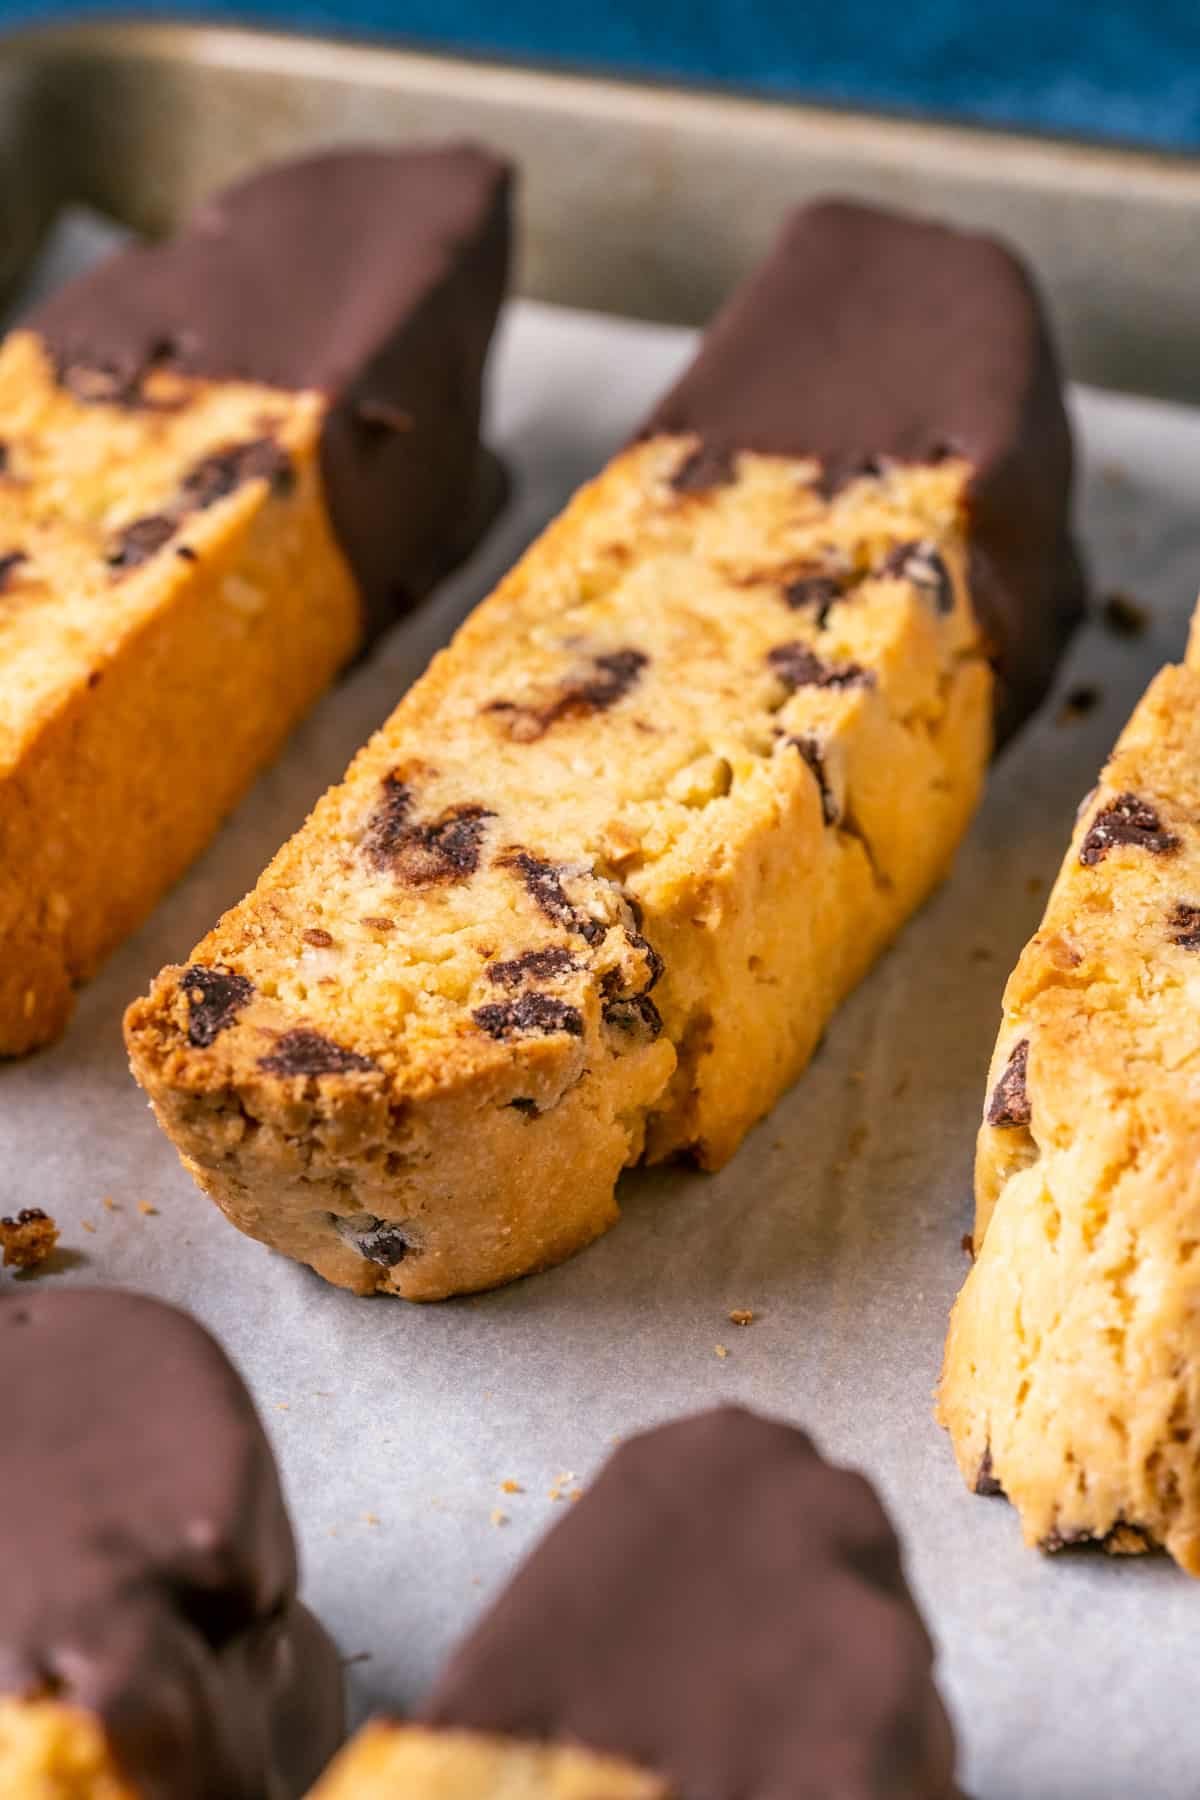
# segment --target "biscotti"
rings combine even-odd
[[[154,1300],[116,1291],[77,1289],[0,1298],[0,1363],[5,1381],[0,1476],[0,1797],[15,1800],[299,1800],[337,1747],[343,1728],[341,1671],[334,1645],[296,1599],[296,1551],[269,1445],[242,1382],[211,1338],[187,1316]]]
[[[933,1678],[933,1650],[906,1584],[899,1545],[882,1507],[865,1478],[825,1462],[801,1430],[728,1406],[660,1427],[623,1444],[572,1509],[546,1537],[450,1660],[421,1711],[421,1723],[440,1734],[468,1732],[534,1744],[582,1748],[658,1777],[665,1800],[776,1800],[776,1796],[835,1796],[850,1800],[950,1800],[955,1793],[953,1736]]]
[[[1088,1541],[1122,1554],[1162,1545],[1193,1576],[1200,1573],[1200,1082],[1200,656],[1194,639],[1186,666],[1164,669],[1136,710],[1079,821],[1043,920],[1008,982],[978,1144],[974,1264],[953,1311],[938,1408],[967,1484],[979,1494],[1005,1494],[1018,1510],[1026,1540],[1050,1551]]]
[[[56,1036],[69,1014],[74,986],[89,976],[190,861],[333,676],[397,610],[420,595],[477,536],[496,491],[478,436],[482,364],[503,287],[507,244],[507,169],[481,151],[336,152],[267,171],[220,196],[165,246],[128,248],[48,300],[0,349],[0,1025],[0,1055],[25,1051]]]
[[[801,212],[643,435],[576,499],[437,659],[245,900],[126,1017],[133,1069],[192,1173],[240,1227],[348,1287],[428,1299],[494,1284],[563,1258],[614,1222],[616,1177],[643,1154],[719,1167],[809,1058],[835,1006],[946,870],[977,801],[992,736],[992,648],[1008,671],[1009,717],[1034,701],[1079,601],[1066,524],[1070,447],[1034,297],[1010,257],[989,242],[855,208],[828,206]],[[860,402],[888,370],[895,418]],[[939,374],[938,348],[978,360],[968,377]],[[958,292],[952,326],[933,304]],[[853,356],[839,335],[858,319]],[[895,277],[883,310],[879,270]]]

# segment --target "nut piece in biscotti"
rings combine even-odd
[[[1164,669],[1138,706],[1093,794],[1087,798],[1042,923],[1008,983],[977,1153],[975,1262],[953,1311],[940,1390],[939,1411],[968,1485],[978,1493],[1005,1493],[1018,1510],[1027,1541],[1049,1550],[1091,1542],[1121,1554],[1162,1545],[1192,1575],[1200,1575],[1200,763],[1200,659],[1189,656],[1189,666]]]
[[[211,1338],[185,1314],[145,1297],[99,1288],[0,1297],[0,1359],[4,1388],[0,1459],[0,1800],[298,1800],[328,1761],[342,1735],[342,1681],[335,1646],[296,1599],[296,1551],[269,1445],[241,1380]]]
[[[421,595],[481,528],[492,483],[477,438],[482,364],[504,280],[507,170],[481,151],[450,150],[336,153],[272,169],[220,195],[164,246],[129,248],[49,299],[0,349],[0,1055],[23,1052],[55,1036],[68,1017],[73,992],[181,873],[322,690],[395,608]]]
[[[438,1732],[377,1720],[365,1727],[339,1756],[312,1794],[310,1800],[676,1800],[660,1779],[623,1762],[576,1748],[521,1744],[502,1738],[463,1732]]]
[[[422,1712],[423,1722],[439,1731],[472,1730],[540,1743],[565,1743],[623,1759],[659,1777],[679,1800],[774,1800],[780,1796],[839,1796],[841,1800],[951,1800],[954,1789],[954,1739],[933,1679],[931,1645],[905,1582],[899,1544],[876,1496],[864,1477],[826,1464],[802,1431],[730,1406],[661,1427],[622,1445],[570,1513],[551,1531],[450,1661]]]
[[[238,1226],[346,1287],[429,1299],[488,1286],[562,1259],[614,1222],[616,1177],[643,1154],[719,1167],[807,1062],[837,1004],[947,870],[978,799],[992,735],[992,648],[1018,667],[1024,641],[1048,635],[1051,573],[1032,553],[1048,508],[1065,543],[1069,454],[1056,388],[1045,396],[1037,311],[1023,276],[994,245],[907,221],[828,207],[799,215],[772,260],[719,323],[657,425],[581,492],[433,664],[249,895],[126,1019],[133,1068],[190,1171]],[[889,357],[911,341],[916,392],[893,380],[901,422],[862,412],[876,455],[847,467],[832,425],[855,432],[864,398],[835,357],[830,392],[817,356],[841,312],[883,305],[866,241],[897,280],[878,338]],[[921,409],[953,272],[979,367],[951,393],[930,373],[930,419]],[[1005,531],[1025,529],[1040,582],[1010,588]],[[795,267],[830,241],[841,285],[813,293]],[[771,413],[780,366],[789,380],[793,449]],[[988,485],[999,455],[1007,457],[1003,514]],[[944,352],[967,355],[955,310]],[[1020,434],[1028,418],[1050,422],[1036,446]],[[765,448],[731,449],[758,421]],[[981,579],[988,594],[985,641],[974,599]],[[876,373],[876,340],[864,329],[861,356]]]

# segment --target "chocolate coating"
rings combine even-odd
[[[973,467],[968,497],[973,596],[992,648],[998,678],[997,724],[1002,739],[1043,699],[1059,655],[1083,610],[1084,578],[1069,529],[1072,447],[1057,359],[1037,293],[1021,263],[997,240],[833,199],[796,210],[768,261],[739,288],[707,333],[697,358],[652,414],[642,434],[696,434],[716,468],[736,450],[820,458],[830,492],[881,459],[917,464],[959,455]]]
[[[135,404],[139,381],[155,365],[206,378],[255,381],[287,390],[319,389],[331,400],[322,436],[321,463],[333,527],[360,585],[371,630],[380,630],[470,550],[498,508],[504,483],[478,443],[484,361],[508,274],[510,169],[482,149],[462,144],[433,149],[340,150],[272,167],[222,192],[199,209],[179,234],[161,245],[128,247],[53,295],[25,321],[44,338],[65,381],[76,371],[105,376],[109,390]]]
[[[931,1646],[905,1584],[897,1540],[866,1480],[826,1464],[801,1431],[730,1406],[665,1426],[623,1445],[574,1509],[554,1528],[450,1662],[425,1708],[428,1722],[543,1740],[567,1740],[622,1756],[664,1776],[680,1800],[945,1800],[954,1794],[952,1734],[931,1677]]]
[[[214,1341],[187,1315],[146,1297],[102,1289],[78,1289],[0,1298],[0,1366],[4,1373],[4,1428],[0,1436],[0,1694],[55,1696],[100,1718],[121,1771],[144,1800],[288,1800],[305,1792],[342,1737],[342,1681],[334,1645],[296,1599],[296,1550],[268,1441],[240,1379]]]

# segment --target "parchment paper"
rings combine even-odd
[[[1192,1799],[1200,1789],[1200,1588],[1163,1559],[1112,1560],[1083,1552],[1049,1561],[1023,1548],[1011,1510],[965,1493],[930,1409],[947,1312],[965,1269],[972,1147],[1003,983],[1041,908],[1078,804],[1145,683],[1163,660],[1180,655],[1200,566],[1200,415],[1090,391],[1073,396],[1083,449],[1081,523],[1098,593],[1125,588],[1153,609],[1147,636],[1121,642],[1094,624],[1079,637],[1055,698],[1000,765],[952,879],[837,1017],[811,1069],[718,1177],[664,1170],[627,1177],[619,1228],[569,1265],[490,1296],[428,1308],[351,1298],[238,1235],[185,1178],[128,1074],[119,1030],[123,1006],[237,899],[466,612],[580,482],[603,462],[690,353],[691,334],[519,304],[508,315],[495,366],[491,433],[517,475],[516,503],[473,564],[326,700],[195,869],[85,992],[65,1041],[40,1057],[0,1067],[0,1211],[42,1204],[62,1222],[64,1251],[43,1281],[127,1283],[185,1304],[218,1333],[250,1381],[278,1450],[303,1546],[306,1591],[347,1654],[354,1712],[413,1704],[448,1649],[527,1548],[607,1453],[616,1434],[733,1396],[805,1423],[829,1453],[864,1468],[881,1487],[906,1540],[910,1572],[939,1644],[941,1676],[965,1747],[963,1779],[978,1800]],[[1084,682],[1099,688],[1099,706],[1071,724],[1058,721],[1062,693]],[[729,1323],[732,1308],[754,1309],[749,1328]]]

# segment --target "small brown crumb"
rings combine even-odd
[[[331,948],[334,942],[333,936],[328,930],[318,927],[305,928],[301,935],[304,943],[316,948]]]
[[[1062,725],[1072,723],[1091,714],[1100,705],[1102,697],[1101,690],[1093,684],[1079,684],[1070,689],[1064,697],[1063,702],[1058,714],[1058,723]]]
[[[961,1248],[973,1263],[975,1256],[975,1250],[973,1233],[963,1233],[961,1240]]]
[[[277,1405],[277,1410],[284,1411],[290,1410],[290,1403],[284,1402],[279,1402]]]
[[[59,1231],[55,1220],[41,1208],[24,1208],[17,1215],[0,1218],[0,1246],[3,1250],[3,1266],[21,1269],[31,1269],[41,1264],[51,1255],[58,1241]]]
[[[742,1328],[748,1326],[753,1322],[755,1315],[751,1309],[735,1309],[730,1312],[728,1316],[731,1323]]]
[[[501,1484],[501,1491],[507,1494],[520,1494],[524,1492],[522,1485],[511,1479],[506,1479]]]
[[[562,1500],[562,1493],[560,1488],[556,1485],[551,1487],[548,1491],[548,1498],[552,1501],[556,1502]]]
[[[177,547],[175,553],[178,558],[194,565],[199,559],[198,552],[190,545],[184,544]]]
[[[105,1210],[111,1212],[119,1210],[117,1202],[110,1196],[107,1195],[102,1198],[102,1204]]]
[[[368,928],[383,932],[389,932],[395,929],[395,921],[385,916],[368,915],[361,918],[361,923]]]
[[[727,1347],[719,1343],[714,1346],[715,1354],[719,1359],[723,1360],[727,1358],[729,1353]]]
[[[1149,617],[1147,608],[1129,595],[1120,591],[1115,591],[1104,598],[1101,609],[1101,618],[1105,627],[1115,636],[1130,639],[1142,636],[1148,627]]]
[[[156,1206],[145,1200],[138,1201],[138,1209],[141,1214],[148,1216],[156,1216],[159,1210]]]
[[[494,1508],[490,1515],[490,1519],[493,1526],[497,1527],[501,1527],[505,1525],[509,1522],[508,1516],[505,1512],[498,1508]]]
[[[96,1226],[89,1219],[83,1218],[80,1221],[81,1229],[91,1234],[96,1233]]]
[[[371,1527],[376,1527],[380,1524],[380,1520],[378,1516],[372,1512],[367,1512],[363,1514],[363,1519],[366,1524]]]

